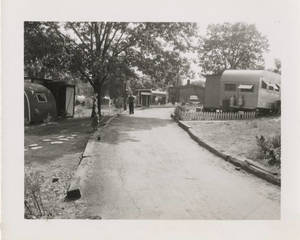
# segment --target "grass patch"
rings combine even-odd
[[[280,117],[261,118],[250,120],[215,121],[188,121],[188,123],[196,132],[199,137],[211,145],[223,152],[237,157],[243,159],[249,159],[255,161],[272,171],[279,173],[279,166],[270,166],[267,159],[258,156],[262,152],[257,143],[256,137],[262,135],[266,138],[271,138],[281,134],[281,128],[280,126],[281,122]]]
[[[25,151],[25,164],[29,163],[33,161],[37,161],[40,163],[46,163],[57,158],[66,154],[70,154],[75,153],[82,152],[91,133],[92,133],[91,122],[90,118],[82,118],[80,119],[67,119],[57,122],[47,124],[43,124],[38,126],[33,126],[25,127],[25,131],[24,146],[27,151]],[[51,144],[51,142],[60,141],[58,137],[62,136],[65,137],[72,137],[72,135],[77,135],[67,140],[62,140],[63,144]],[[35,144],[42,147],[42,148],[35,150],[29,146]],[[47,139],[52,141],[46,142]]]

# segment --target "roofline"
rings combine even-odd
[[[224,73],[219,73],[217,74],[203,74],[201,75],[205,77],[216,76],[220,76]]]
[[[190,85],[185,85],[175,86],[171,86],[167,88],[183,88],[192,87],[201,88],[205,88],[205,87],[201,85],[189,84]]]
[[[56,83],[63,84],[67,86],[71,86],[75,87],[75,84],[72,84],[61,80],[53,79],[49,79],[34,77],[26,77],[25,75],[24,79],[27,80],[33,80],[40,81],[48,83]]]
[[[263,69],[227,69],[221,72],[222,73],[206,74],[200,74],[205,77],[214,76],[219,76],[223,75],[223,73],[230,71],[237,71],[244,72],[242,71],[257,72],[267,72],[274,73],[274,72],[269,70]],[[276,74],[280,75],[281,74],[275,73]]]

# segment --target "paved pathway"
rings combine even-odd
[[[103,133],[102,141],[94,144],[90,158],[95,161],[89,173],[88,179],[83,190],[83,197],[88,201],[88,208],[84,215],[87,217],[100,216],[104,219],[280,219],[280,188],[242,171],[237,171],[234,166],[215,156],[195,143],[177,124],[170,119],[171,109],[150,109],[146,110],[137,110],[133,116],[125,114],[114,120]]]

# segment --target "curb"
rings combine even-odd
[[[106,127],[116,118],[121,114],[118,113],[108,119],[103,126],[102,126],[90,136],[88,140],[84,150],[82,154],[76,170],[74,175],[72,178],[66,194],[65,199],[67,201],[76,200],[80,198],[81,198],[81,193],[80,189],[84,182],[87,177],[87,173],[89,169],[93,164],[93,162],[90,157],[91,155],[91,149],[93,149],[93,147],[96,141],[100,131]]]
[[[186,131],[194,141],[195,141],[201,146],[205,148],[212,153],[221,158],[246,171],[271,183],[280,186],[281,184],[281,179],[275,176],[273,173],[258,166],[253,163],[246,160],[244,161],[223,153],[206,143],[198,137],[194,131],[190,126],[179,120],[175,118],[173,114],[171,114],[171,118],[178,123],[178,125]]]

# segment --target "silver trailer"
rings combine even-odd
[[[259,109],[262,110],[271,110],[280,99],[281,85],[281,75],[269,71],[261,70],[226,70],[220,75],[214,75],[206,76],[205,99],[205,103],[204,105],[205,109],[212,110],[221,109],[226,111],[229,110],[241,110],[250,111]]]

